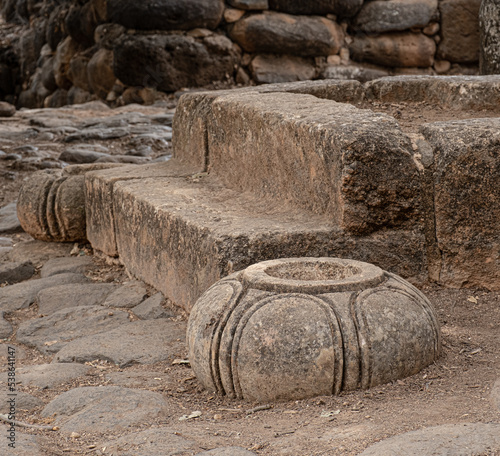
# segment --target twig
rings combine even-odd
[[[269,404],[265,404],[267,405],[261,405],[253,408],[246,411],[246,414],[252,414],[259,411],[268,410],[272,408],[273,407]]]
[[[13,420],[10,420],[7,415],[0,414],[0,421],[3,421],[7,423],[12,424],[15,426],[22,427],[39,429],[44,430],[58,430],[53,426],[49,426],[35,425],[21,422]]]

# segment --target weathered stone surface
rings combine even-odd
[[[307,2],[300,0],[269,0],[269,5],[271,9],[293,14],[302,14],[306,15],[311,14],[325,15],[330,13],[345,17],[352,17],[357,13],[363,4],[363,0],[319,0],[312,2]]]
[[[183,352],[183,342],[185,335],[185,326],[181,323],[163,319],[151,321],[142,321],[132,322],[99,334],[80,338],[72,343],[67,344],[63,349],[56,354],[54,361],[59,363],[72,362],[83,363],[97,359],[108,360],[122,367],[134,364],[150,364],[175,358]]]
[[[90,60],[88,56],[84,54],[76,54],[70,61],[69,66],[70,78],[73,83],[73,85],[86,91],[89,91],[90,89],[87,70],[89,61]]]
[[[15,407],[16,411],[26,410],[27,411],[31,411],[43,405],[43,401],[40,399],[27,393],[18,390],[16,392],[15,403]],[[8,392],[7,388],[3,388],[3,389],[0,393],[0,413],[5,414],[9,414],[10,405],[8,401],[12,399],[12,398],[8,396]]]
[[[106,379],[112,385],[134,388],[153,388],[157,387],[170,388],[177,388],[175,380],[171,379],[167,373],[163,372],[146,370],[145,366],[141,366],[141,370],[137,371],[126,369],[120,372],[111,372],[106,375]],[[66,365],[66,363],[59,363],[56,365]]]
[[[58,285],[72,283],[83,283],[88,280],[84,275],[68,273],[55,276],[43,279],[36,279],[0,288],[0,311],[11,311],[29,307],[34,301],[36,296],[41,290]]]
[[[97,26],[94,34],[96,43],[100,45],[103,48],[111,50],[113,49],[117,41],[125,32],[126,28],[118,24],[110,23],[106,23]]]
[[[267,10],[269,6],[268,4],[268,0],[229,0],[228,3],[235,8],[238,8],[244,10]]]
[[[184,111],[184,103],[191,104],[194,97],[201,103],[212,103],[204,118],[208,139],[210,171],[224,186],[240,191],[249,191],[262,197],[268,197],[327,216],[334,224],[350,233],[366,234],[382,227],[404,226],[409,220],[414,220],[418,211],[420,192],[418,172],[412,158],[411,144],[392,117],[305,95],[249,92],[241,92],[186,95],[180,100],[179,111]],[[175,148],[176,156],[190,155],[189,138],[178,130],[189,129],[197,119],[193,119],[178,126],[176,133],[186,137],[186,141]],[[397,177],[386,175],[394,166],[400,170]],[[249,125],[260,134],[249,138]],[[349,154],[341,153],[348,143]],[[225,131],[223,136],[217,135],[216,131]]]
[[[68,257],[54,258],[47,261],[43,266],[40,272],[41,278],[44,278],[63,273],[84,273],[93,263],[91,257],[87,256],[79,256],[77,257]]]
[[[105,434],[110,431],[125,430],[130,426],[137,425],[162,416],[166,411],[166,402],[160,394],[136,389],[121,388],[116,386],[107,386],[103,387],[88,387],[76,388],[60,395],[46,406],[41,413],[45,417],[56,415],[56,421],[63,432],[91,432],[101,434]]]
[[[140,304],[147,296],[147,291],[143,282],[137,281],[134,281],[125,283],[115,291],[114,291],[105,299],[104,305],[110,307],[132,308]]]
[[[90,128],[67,135],[64,139],[65,142],[85,141],[92,140],[100,140],[115,139],[120,138],[126,136],[130,134],[130,130],[125,127],[119,127],[115,128]]]
[[[128,35],[119,40],[114,50],[114,72],[117,78],[125,84],[132,86],[140,86],[151,87],[164,91],[174,91],[184,87],[197,87],[206,85],[214,81],[225,79],[227,74],[232,75],[239,58],[238,53],[231,41],[226,36],[214,34],[201,39],[180,35]]]
[[[397,33],[374,35],[355,35],[349,49],[353,60],[361,62],[367,62],[390,67],[428,67],[432,65],[436,48],[434,40],[423,34],[407,32],[397,32]]]
[[[328,65],[322,72],[321,77],[325,79],[356,80],[361,82],[365,82],[383,77],[389,76],[389,72],[380,69],[364,68],[359,66],[349,65]]]
[[[72,83],[70,79],[70,62],[73,57],[79,50],[79,45],[69,36],[57,46],[57,50],[54,59],[54,78],[58,87],[67,90],[71,87]]]
[[[380,455],[395,456],[403,454],[411,456],[446,454],[461,456],[470,456],[480,454],[486,454],[500,450],[500,424],[492,424],[472,423],[470,424],[455,424],[438,426],[410,432],[396,436],[373,445],[363,452],[359,456],[376,456]]]
[[[415,288],[400,278],[370,264],[333,258],[293,258],[257,263],[216,283],[200,297],[190,313],[187,334],[190,364],[204,388],[235,397],[256,401],[292,400],[370,387],[415,374],[438,358],[441,344],[439,324],[431,303]]]
[[[12,117],[16,113],[16,109],[15,106],[7,102],[1,101],[0,102],[0,117]]]
[[[4,284],[6,283],[10,285],[30,279],[34,275],[35,269],[32,263],[28,261],[28,262],[5,263],[0,265],[0,284]]]
[[[255,456],[257,454],[240,447],[232,446],[230,447],[223,447],[199,453],[195,456]]]
[[[44,315],[49,315],[60,310],[72,307],[81,307],[102,305],[109,294],[116,290],[117,285],[104,283],[88,283],[84,284],[79,284],[59,285],[40,291],[37,296],[35,302],[38,306],[38,313]]]
[[[147,299],[132,309],[133,313],[138,317],[143,320],[157,319],[162,318],[169,318],[175,316],[173,312],[166,309],[162,305],[165,300],[162,293],[156,293],[156,294]]]
[[[10,233],[22,232],[23,230],[19,221],[17,214],[17,206],[16,201],[12,203],[8,204],[0,209],[0,232],[5,234]]]
[[[43,364],[24,367],[17,369],[17,380],[20,385],[36,387],[42,389],[46,389],[55,387],[70,381],[76,378],[83,376],[89,371],[90,367],[81,364],[74,363],[70,364]]]
[[[246,51],[253,53],[268,53],[298,55],[307,57],[334,54],[339,51],[343,38],[343,32],[339,25],[325,18],[301,16],[294,16],[272,12],[248,16],[237,22],[230,31],[230,37]]]
[[[181,436],[175,434],[175,430],[167,428],[154,428],[143,431],[126,435],[115,440],[110,440],[103,442],[102,446],[105,446],[109,452],[118,452],[122,456],[172,456],[186,452],[196,450],[198,447],[196,443]],[[239,456],[235,452],[233,456]]]
[[[472,287],[477,286],[500,290],[500,261],[494,253],[500,249],[500,235],[497,228],[500,224],[500,188],[497,184],[500,178],[500,118],[474,119],[427,124],[422,127],[422,133],[433,149],[434,199],[436,230],[435,234],[441,255],[442,265],[440,275],[440,284],[460,288],[465,286]]]
[[[15,437],[15,448],[13,449],[9,448],[9,456],[44,456],[47,454],[40,448],[44,441],[42,437],[33,435],[29,435],[21,433],[18,428],[16,428]]]
[[[438,46],[437,55],[439,59],[448,60],[455,62],[475,62],[479,60],[479,49],[480,45],[479,30],[479,21],[478,17],[481,0],[443,0],[439,2],[439,7],[441,18],[441,40]]]
[[[112,312],[99,306],[93,306],[91,307],[74,307],[58,311],[48,316],[24,322],[19,326],[17,333],[17,340],[27,345],[36,347],[42,352],[48,354],[57,352],[73,339],[86,336],[115,328],[122,325],[128,321],[128,314],[124,312],[116,310]]]
[[[359,30],[370,33],[381,33],[395,31],[401,31],[416,27],[424,27],[437,15],[438,0],[376,0],[365,3],[358,15],[356,17],[354,25]]]
[[[68,91],[64,89],[59,88],[53,93],[46,97],[44,101],[43,107],[48,108],[57,108],[62,107],[68,104]]]
[[[369,82],[365,86],[367,98],[375,101],[404,103],[421,102],[436,104],[446,109],[478,110],[487,109],[496,109],[500,103],[500,75],[495,75],[478,77],[472,76],[448,76],[436,77],[414,76],[401,76],[381,79]]]
[[[88,80],[90,89],[100,97],[106,99],[107,95],[111,90],[115,83],[116,77],[113,70],[113,51],[106,49],[101,49],[96,52],[88,63],[87,72]]]
[[[51,258],[69,256],[74,244],[64,243],[51,243],[33,240],[34,241],[26,241],[15,244],[9,256],[11,261],[16,262],[24,262],[31,261],[36,266],[40,266]]]
[[[494,404],[500,412],[500,379],[498,379],[492,388],[491,397]]]
[[[105,153],[90,150],[86,149],[82,149],[77,147],[71,147],[62,152],[57,159],[70,163],[80,164],[93,163],[99,160],[97,159],[110,157],[110,155]]]
[[[311,80],[316,74],[316,70],[314,65],[312,59],[290,56],[262,55],[258,55],[251,61],[250,68],[254,80],[258,83],[277,83],[298,81]]]
[[[200,27],[215,29],[222,18],[225,3],[221,0],[168,0],[135,2],[135,0],[107,0],[107,16],[110,22],[114,22],[129,28],[145,30],[188,30]]]
[[[12,325],[4,318],[4,311],[0,312],[0,339],[5,339],[11,336],[13,331]]]
[[[480,53],[479,57],[480,69],[481,74],[500,74],[500,3],[496,0],[483,0],[480,5],[479,14],[480,48]]]

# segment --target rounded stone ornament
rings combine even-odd
[[[335,258],[294,258],[260,262],[217,282],[201,296],[191,311],[187,332],[190,364],[204,388],[241,399],[260,402],[301,399],[321,395],[335,395],[339,392],[371,387],[415,374],[438,358],[441,345],[439,324],[433,306],[422,293],[400,277],[367,263]]]

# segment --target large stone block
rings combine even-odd
[[[480,40],[479,35],[479,8],[482,0],[443,0],[439,2],[439,8],[441,16],[441,35],[442,39],[439,44],[437,55],[439,59],[465,63],[479,61],[479,55]]]
[[[436,360],[440,351],[440,333],[438,320],[432,305],[419,291],[399,277],[385,272],[371,264],[336,258],[294,258],[274,260],[255,264],[216,283],[199,298],[190,315],[187,332],[190,363],[198,379],[207,389],[242,399],[262,402],[301,399],[318,395],[329,395],[360,388],[368,388],[414,374]]]
[[[217,176],[223,185],[241,192],[249,191],[264,198],[271,199],[296,207],[300,207],[328,217],[337,226],[353,234],[366,234],[382,228],[412,226],[418,218],[420,199],[420,185],[418,171],[413,161],[411,144],[394,119],[386,115],[306,95],[282,93],[261,93],[257,91],[202,94],[181,98],[178,109],[181,116],[187,111],[185,104],[207,103],[205,122],[206,133],[190,140],[188,132],[192,125],[202,126],[197,118],[181,124],[174,121],[177,131],[186,142],[176,141],[176,157],[192,156],[192,151],[197,149],[201,137],[205,138],[208,154],[208,171]]]
[[[370,33],[381,33],[395,31],[401,31],[416,27],[425,27],[433,18],[437,18],[438,12],[437,8],[438,4],[438,0],[375,0],[364,4],[362,9],[356,17],[354,25],[356,29]]]
[[[265,53],[286,54],[302,56],[317,56],[335,54],[339,51],[343,38],[343,32],[339,25],[325,18],[301,16],[295,16],[272,12],[264,12],[263,14],[251,15],[236,22],[230,31],[230,37],[246,51],[253,53]]]
[[[363,0],[318,0],[314,1],[294,0],[269,0],[269,5],[271,9],[292,14],[317,15],[335,14],[344,17],[352,17],[357,13],[363,4]]]
[[[258,55],[251,61],[250,68],[254,80],[258,83],[278,83],[309,80],[314,78],[316,74],[316,69],[312,60],[304,58],[284,55],[283,56],[269,55]]]
[[[197,87],[207,85],[215,81],[224,79],[231,76],[239,59],[239,54],[230,40],[222,35],[211,35],[199,40],[192,37],[174,34],[176,35],[126,35],[119,39],[114,49],[114,72],[117,78],[125,84],[132,86],[140,86],[153,87],[166,92],[177,90],[184,87]]]
[[[500,231],[500,185],[500,118],[450,121],[427,124],[422,127],[422,132],[434,151],[434,161],[432,169],[434,177],[434,197],[436,232],[436,237],[441,256],[440,284],[455,287],[486,287],[493,290],[500,290]]]
[[[116,80],[113,69],[113,52],[106,49],[101,49],[95,53],[88,63],[87,70],[88,85],[91,90],[101,98],[106,99],[108,93],[110,92],[114,85]]]
[[[135,0],[107,0],[107,15],[109,22],[114,22],[123,25],[128,28],[143,30],[189,30],[199,27],[215,29],[221,20],[224,9],[224,0],[147,0],[139,2]]]
[[[362,34],[355,35],[349,49],[353,60],[361,62],[367,62],[390,67],[427,67],[432,66],[436,49],[435,41],[422,33],[400,32],[396,33],[375,35],[373,36]]]

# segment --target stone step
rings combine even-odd
[[[406,277],[421,274],[425,268],[424,238],[422,232],[409,230],[389,230],[362,237],[353,236],[341,231],[326,217],[257,197],[249,193],[242,193],[226,188],[213,176],[201,173],[186,174],[188,169],[174,161],[154,166],[129,167],[88,173],[86,177],[87,189],[88,238],[95,249],[117,256],[130,272],[161,291],[178,305],[189,311],[199,296],[216,281],[228,274],[260,261],[275,258],[306,256],[336,256],[366,261]]]

